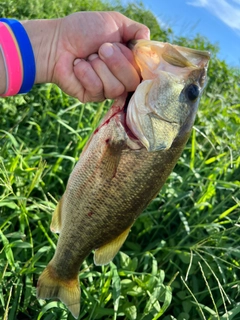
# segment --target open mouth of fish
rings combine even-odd
[[[128,147],[132,149],[138,149],[145,148],[149,151],[157,151],[170,148],[174,140],[181,130],[184,124],[188,121],[190,116],[196,114],[198,102],[206,83],[206,74],[208,63],[210,56],[209,52],[196,50],[160,42],[145,40],[131,41],[128,45],[134,55],[136,62],[140,68],[142,80],[135,92],[130,93],[126,93],[117,99],[100,125],[95,131],[96,134],[102,127],[114,119],[116,124],[124,128]]]

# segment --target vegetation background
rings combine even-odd
[[[114,4],[93,0],[0,0],[0,16],[24,19],[61,17],[79,10],[117,10],[131,18],[146,24],[151,29],[152,39],[167,41],[194,48],[210,50],[212,55],[209,71],[209,82],[201,102],[196,122],[190,140],[174,171],[158,196],[138,219],[121,251],[110,265],[98,268],[92,264],[92,255],[86,260],[80,273],[82,295],[80,319],[109,319],[150,320],[154,319],[173,320],[224,319],[235,320],[240,319],[240,197],[240,158],[239,154],[240,140],[240,96],[239,73],[217,58],[217,47],[200,35],[194,38],[177,38],[170,29],[162,29],[155,17],[140,4],[131,3],[124,7],[120,2]],[[53,84],[35,86],[29,94],[0,100],[0,288],[0,319],[19,320],[32,320],[73,319],[63,304],[56,301],[38,301],[35,296],[37,279],[54,253],[57,237],[49,229],[52,213],[56,202],[63,193],[69,175],[73,168],[86,141],[105,111],[110,107],[111,102],[84,104],[66,95]]]

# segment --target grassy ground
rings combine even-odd
[[[176,167],[159,195],[138,219],[121,251],[110,265],[103,267],[94,267],[91,254],[82,267],[80,278],[82,291],[80,319],[128,319],[149,320],[156,319],[173,320],[224,319],[235,320],[240,319],[240,182],[240,130],[240,99],[239,74],[215,57],[216,48],[200,36],[194,39],[177,39],[169,30],[161,32],[152,15],[141,7],[135,6],[124,8],[119,4],[118,9],[150,26],[155,39],[168,39],[180,44],[201,48],[209,48],[214,52],[209,71],[209,83],[202,101],[192,135]],[[0,319],[19,320],[73,319],[62,304],[56,301],[36,301],[36,280],[54,253],[57,238],[49,229],[52,213],[56,202],[64,191],[67,179],[75,164],[87,139],[103,114],[110,106],[110,100],[100,104],[83,104],[65,95],[54,85],[35,86],[28,95],[0,100],[0,117],[1,121],[0,136]],[[18,0],[18,5],[9,0],[1,3],[0,8],[4,16],[27,17],[50,17],[82,9],[106,9],[105,5],[97,1],[81,1],[81,8],[76,2],[56,1],[51,5],[47,2]]]

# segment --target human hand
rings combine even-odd
[[[134,39],[149,38],[149,31],[147,27],[132,20],[117,12],[78,12],[63,18],[54,20],[36,20],[36,24],[35,28],[42,29],[38,36],[42,36],[42,40],[33,40],[33,45],[41,42],[41,46],[36,48],[37,66],[37,74],[36,83],[43,82],[51,82],[56,84],[64,91],[68,94],[77,98],[82,102],[93,101],[100,101],[106,98],[116,98],[125,91],[134,91],[139,83],[140,79],[133,57],[131,50],[124,45],[130,40]],[[33,30],[26,22],[25,27],[28,33],[33,36]],[[112,48],[113,54],[109,55]]]
[[[121,44],[133,39],[148,38],[150,33],[146,27],[129,19],[117,12],[82,12],[73,14],[62,19],[60,24],[59,41],[59,49],[56,56],[57,61],[54,70],[53,81],[59,85],[66,92],[84,102],[91,101],[100,101],[106,98],[116,98],[125,91],[134,91],[141,80],[138,75],[132,53],[127,47]]]

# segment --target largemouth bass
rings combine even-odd
[[[144,40],[129,43],[141,72],[142,81],[130,99],[124,94],[116,100],[93,134],[84,149],[79,160],[69,178],[65,192],[57,206],[52,219],[51,228],[53,232],[60,233],[55,254],[38,280],[37,289],[37,298],[59,298],[68,308],[74,317],[78,317],[80,310],[80,289],[78,275],[80,267],[85,258],[95,249],[94,261],[97,266],[109,263],[117,253],[126,239],[131,228],[137,218],[150,202],[159,192],[175,165],[189,137],[195,118],[200,98],[206,82],[206,73],[210,56],[208,52],[190,49],[159,42]]]

